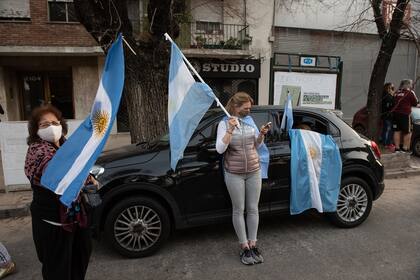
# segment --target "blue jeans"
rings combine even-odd
[[[384,145],[389,145],[393,143],[393,138],[392,121],[390,120],[385,120],[383,121],[382,134],[382,141]]]

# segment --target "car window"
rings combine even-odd
[[[195,133],[195,136],[193,136],[188,145],[189,146],[195,146],[206,141],[210,141],[213,138],[215,138],[214,131],[216,130],[215,128],[220,120],[218,121],[213,123]]]
[[[260,127],[268,122],[268,116],[267,112],[251,112],[251,114],[250,114],[253,119],[255,123],[259,130]]]
[[[307,129],[323,134],[334,134],[332,135],[339,134],[338,130],[334,125],[329,126],[329,122],[313,115],[297,112],[293,114],[294,123],[293,128],[298,129]],[[287,138],[289,137],[283,133],[280,129],[283,113],[282,111],[274,111],[271,113],[273,121],[272,138],[273,136],[274,141],[279,141],[277,140]]]
[[[302,113],[298,113],[294,114],[294,121],[293,128],[299,129],[306,129],[317,132],[323,134],[328,134],[328,128],[327,123],[311,115],[301,114]]]
[[[223,117],[220,117],[209,125],[195,132],[194,136],[193,136],[188,145],[190,147],[195,146],[204,142],[207,142],[216,141],[217,127],[222,118]],[[250,114],[254,121],[257,127],[260,128],[264,123],[265,125],[268,121],[268,116],[267,112],[251,112],[251,114]]]

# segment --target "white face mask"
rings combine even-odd
[[[51,125],[49,127],[45,128],[39,129],[37,135],[42,139],[49,142],[54,143],[58,142],[62,135],[62,127],[61,125],[57,126]]]

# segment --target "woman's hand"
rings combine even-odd
[[[266,135],[271,128],[271,123],[268,123],[268,124],[261,126],[260,130],[260,134],[262,135]]]
[[[237,119],[238,118],[232,117],[230,117],[228,121],[228,130],[232,131],[236,128],[234,127],[238,127],[239,123]]]
[[[95,185],[98,190],[100,185],[99,182],[93,177],[95,176],[89,175],[89,179],[90,183],[94,185],[94,187]]]

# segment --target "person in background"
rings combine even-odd
[[[401,81],[400,86],[398,91],[395,95],[395,104],[392,110],[393,114],[393,121],[394,137],[395,151],[409,152],[410,148],[411,134],[411,122],[410,117],[411,111],[411,107],[417,106],[418,100],[415,94],[412,90],[413,84],[412,80],[406,79]]]
[[[12,260],[10,255],[4,245],[0,242],[0,279],[2,279],[16,271],[16,266],[14,262]]]
[[[71,208],[66,208],[59,200],[60,196],[41,185],[41,178],[49,162],[60,147],[66,141],[65,136],[68,130],[67,124],[59,110],[51,105],[44,105],[35,109],[28,123],[29,135],[27,139],[28,148],[25,163],[25,173],[30,182],[33,193],[33,199],[30,207],[32,218],[32,234],[38,258],[42,264],[42,274],[44,280],[83,280],[87,271],[91,250],[91,234],[87,224],[87,213],[80,196],[73,203]],[[97,181],[90,175],[86,182],[97,185]]]
[[[393,83],[386,83],[383,90],[382,105],[382,112],[381,117],[383,122],[382,129],[382,142],[385,147],[393,151],[395,148],[393,144],[393,132],[392,128],[393,120],[393,114],[392,110],[395,104],[394,101],[394,95],[395,91]]]
[[[226,106],[227,110],[233,117],[221,120],[218,126],[217,134],[216,147],[217,153],[224,154],[223,165],[226,185],[232,202],[232,219],[234,228],[240,243],[241,249],[240,258],[242,263],[246,265],[251,265],[263,262],[263,258],[257,246],[257,235],[259,220],[259,214],[258,205],[261,191],[262,179],[260,160],[257,150],[263,143],[266,133],[269,131],[271,123],[262,126],[259,131],[251,117],[248,116],[253,102],[252,98],[246,93],[239,92],[230,98]],[[245,221],[244,214],[245,208],[247,213]]]

